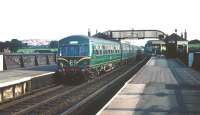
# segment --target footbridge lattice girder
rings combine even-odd
[[[122,39],[128,39],[126,38],[135,39],[140,39],[149,38],[162,39],[160,40],[166,39],[164,38],[168,35],[163,32],[159,30],[110,30],[105,32],[104,33],[104,34],[111,37],[111,38]]]

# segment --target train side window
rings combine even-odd
[[[113,54],[113,46],[111,44],[111,54]]]
[[[102,54],[102,50],[100,48],[99,53],[101,56]]]
[[[106,54],[107,56],[108,54],[108,48],[107,44],[105,48]]]
[[[96,48],[96,55],[99,55],[99,52]]]
[[[95,46],[92,46],[93,55],[94,54],[96,54]]]
[[[98,50],[97,48],[99,55],[101,55],[101,47],[102,46],[98,45]]]
[[[109,56],[110,52],[109,45],[107,45],[107,53]]]
[[[102,53],[104,56],[105,52],[105,47],[106,46],[102,45]]]
[[[114,50],[115,54],[117,54],[117,47],[115,45]]]
[[[96,44],[95,49],[96,55],[99,55],[99,46],[97,45]]]
[[[100,53],[98,49],[97,50],[97,55],[101,54]]]

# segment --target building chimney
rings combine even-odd
[[[96,33],[97,35],[98,31],[96,28]]]
[[[187,40],[187,35],[186,28],[184,34],[184,39]]]
[[[183,37],[183,32],[181,32],[181,38],[185,39]]]
[[[91,35],[91,32],[89,28],[88,29],[88,37],[92,36]]]
[[[177,29],[175,29],[175,34],[177,34]]]

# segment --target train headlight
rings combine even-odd
[[[62,68],[60,68],[59,67],[58,72],[62,72]]]
[[[85,69],[81,69],[82,72],[85,72]]]

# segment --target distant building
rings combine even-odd
[[[160,40],[151,40],[147,41],[147,44],[145,46],[145,52],[152,54],[165,54],[166,49],[166,45],[164,41]]]
[[[27,40],[22,40],[22,43],[27,43],[28,46],[38,46],[47,45],[51,42],[47,40],[37,39],[29,39]]]
[[[11,52],[12,51],[8,48],[4,48],[3,51],[5,54],[10,54]]]
[[[165,38],[166,46],[166,53],[167,57],[171,58],[175,58],[178,57],[183,58],[188,52],[188,41],[182,37],[174,33],[169,36]]]

